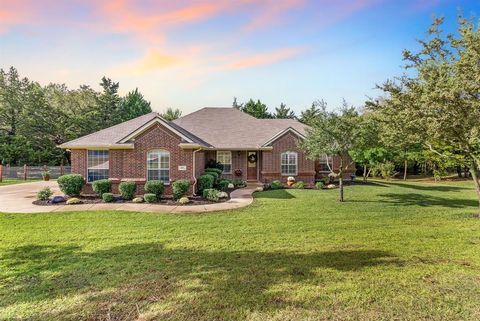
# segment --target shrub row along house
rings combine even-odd
[[[118,191],[118,184],[123,181],[135,181],[139,187],[149,180],[162,180],[166,186],[165,194],[171,194],[170,182],[180,179],[186,179],[192,182],[190,194],[194,192],[197,179],[209,162],[216,161],[222,164],[224,177],[232,179],[239,178],[249,182],[270,182],[274,180],[286,181],[292,175],[297,181],[302,180],[308,185],[313,185],[316,178],[323,174],[328,174],[326,160],[318,161],[309,160],[298,145],[299,140],[303,139],[307,126],[293,119],[257,119],[234,108],[204,108],[171,122],[164,119],[157,113],[150,113],[114,126],[68,142],[58,147],[71,150],[71,159],[72,173],[78,173],[86,178],[85,193],[91,193],[91,181],[108,178],[112,181],[113,191]],[[330,163],[335,167],[338,162],[335,158],[329,158]]]

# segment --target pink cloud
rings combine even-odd
[[[261,66],[274,64],[284,60],[290,59],[296,56],[305,51],[305,48],[299,47],[288,47],[275,50],[270,52],[253,54],[239,59],[233,59],[234,61],[226,65],[224,69],[243,69]]]

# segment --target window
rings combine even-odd
[[[153,150],[148,152],[147,157],[147,180],[159,180],[167,184],[170,183],[170,152],[163,150]]]
[[[297,175],[297,153],[295,152],[285,152],[281,154],[281,174],[284,175]]]
[[[318,172],[330,172],[330,169],[331,168],[333,167],[333,160],[332,156],[321,156],[318,163]],[[330,166],[330,168],[328,167]]]
[[[91,182],[102,179],[107,179],[109,176],[109,150],[88,150],[87,161],[87,182]]]
[[[230,174],[232,171],[232,156],[230,151],[217,151],[217,162],[218,162],[222,165],[224,174]]]

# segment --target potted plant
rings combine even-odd
[[[50,172],[48,171],[43,171],[42,173],[42,177],[44,181],[49,181],[50,177]]]
[[[291,176],[287,178],[287,184],[290,188],[295,182],[295,178]]]

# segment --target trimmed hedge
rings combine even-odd
[[[102,197],[104,193],[109,193],[111,192],[112,184],[110,180],[108,179],[100,179],[102,180],[97,180],[92,183],[92,188],[94,192],[98,194]]]
[[[151,193],[147,193],[146,195],[145,193],[143,199],[144,197],[145,202],[150,203],[156,202],[158,200],[156,194]]]
[[[305,185],[303,181],[299,181],[295,183],[291,186],[295,189],[304,189],[305,187]]]
[[[218,183],[218,188],[223,191],[227,190],[228,189],[228,185],[232,183],[232,181],[228,179],[221,179]]]
[[[315,183],[315,187],[318,189],[323,189],[325,185],[326,184],[322,181],[319,181]]]
[[[271,189],[276,190],[274,189],[279,189],[283,188],[283,187],[282,183],[278,180],[273,180],[275,181],[272,181],[270,185]]]
[[[147,181],[144,186],[145,193],[154,194],[157,196],[157,199],[160,199],[163,194],[165,187],[163,182],[158,180],[150,180],[152,181]]]
[[[242,187],[246,186],[246,182],[243,180],[239,178],[237,178],[232,181],[233,185],[238,188],[238,187]]]
[[[212,175],[210,176],[214,177],[214,185],[218,183],[220,176],[217,172],[213,171],[208,171],[210,172],[204,172],[204,175]]]
[[[201,192],[205,190],[205,189],[209,189],[213,188],[214,181],[214,177],[212,175],[208,174],[205,174],[198,177],[197,183],[198,187],[198,191]]]
[[[217,202],[219,199],[218,195],[219,191],[215,189],[211,188],[209,189],[205,189],[203,192],[203,197],[208,200],[212,201]]]
[[[127,200],[131,200],[134,198],[136,190],[136,183],[134,182],[121,182],[119,185],[119,191],[123,199]]]
[[[217,168],[207,168],[203,171],[208,172],[214,172],[218,174],[220,176],[222,175],[223,171],[221,169]]]
[[[183,179],[182,179],[175,181],[172,185],[172,191],[173,197],[176,201],[177,200],[186,195],[191,184],[189,180]]]
[[[107,203],[114,202],[115,200],[115,198],[113,194],[109,192],[107,192],[102,194],[102,200]]]
[[[79,174],[68,174],[66,175],[60,176],[57,181],[58,184],[60,189],[65,195],[72,196],[79,196],[84,185],[84,178]]]

